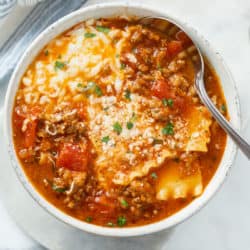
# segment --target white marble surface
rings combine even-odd
[[[87,236],[93,243],[90,249],[108,249],[135,249],[198,250],[202,249],[207,250],[219,250],[250,249],[250,212],[250,197],[249,193],[250,187],[250,173],[249,162],[240,154],[239,154],[230,175],[220,191],[204,209],[192,218],[176,228],[171,234],[162,233],[143,239],[122,240],[106,239],[98,237]],[[139,2],[152,4],[159,8],[163,8],[177,16],[181,17],[199,30],[212,44],[221,53],[232,72],[237,83],[241,102],[243,121],[245,128],[245,133],[250,140],[250,132],[248,128],[250,124],[246,119],[250,117],[249,106],[250,102],[249,98],[250,92],[250,42],[249,38],[250,16],[250,0],[175,0],[157,0],[151,1],[149,0],[139,1]],[[11,195],[12,187],[6,190],[0,189],[0,249],[40,249],[40,246],[19,229],[8,213],[9,207],[5,202],[6,192]],[[4,21],[0,25],[4,25],[4,32],[0,32],[0,43],[2,43],[25,15],[28,13],[29,9],[19,7]],[[16,207],[12,209],[14,211],[24,208],[17,196],[16,201]],[[2,181],[3,175],[7,171],[0,171],[0,181]],[[42,243],[47,246],[52,245],[44,239]],[[90,0],[88,4],[102,1],[94,0]],[[1,143],[0,145],[0,152],[5,152]],[[55,237],[60,237],[57,232],[53,232]],[[2,163],[1,168],[7,167],[7,164]],[[58,246],[58,249],[67,249],[62,246]],[[29,220],[33,219],[31,214]],[[19,192],[24,192],[21,188]]]

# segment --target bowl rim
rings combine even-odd
[[[69,20],[75,19],[80,15],[82,15],[82,21],[85,20],[84,14],[89,11],[93,11],[97,9],[106,9],[110,7],[115,8],[126,8],[139,9],[142,11],[150,11],[159,14],[159,15],[169,17],[178,24],[184,25],[195,33],[196,38],[200,40],[198,44],[203,43],[207,47],[206,51],[211,52],[216,56],[216,60],[221,64],[234,89],[235,96],[233,105],[236,110],[236,117],[235,124],[238,129],[240,128],[240,112],[239,99],[236,85],[231,73],[219,53],[212,48],[209,42],[192,27],[188,24],[172,14],[146,4],[136,4],[127,2],[119,3],[110,3],[94,4],[73,12],[68,15],[63,17],[45,29],[27,48],[16,66],[9,83],[5,99],[4,112],[4,135],[8,150],[9,155],[12,165],[19,180],[31,196],[39,205],[56,218],[69,225],[84,231],[95,234],[105,236],[122,237],[139,236],[154,233],[177,225],[189,218],[199,211],[215,194],[217,192],[224,181],[236,157],[237,149],[235,145],[231,145],[231,154],[227,164],[223,172],[217,181],[213,186],[209,194],[205,191],[215,177],[216,172],[205,189],[202,195],[177,212],[169,217],[153,223],[141,226],[118,228],[109,228],[87,223],[70,216],[57,208],[44,197],[39,192],[31,183],[25,173],[18,159],[14,146],[12,135],[12,123],[11,119],[13,110],[14,102],[11,102],[12,96],[12,89],[18,86],[20,81],[16,80],[18,74],[22,67],[22,63],[27,60],[27,58],[31,51],[35,49],[36,45],[38,44],[56,28],[62,26]],[[62,32],[56,32],[52,39],[61,33]],[[36,55],[38,54],[40,50],[36,51]],[[220,168],[221,162],[217,170]],[[62,30],[68,30],[66,28]],[[14,95],[16,95],[16,90]]]

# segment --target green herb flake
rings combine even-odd
[[[108,143],[109,139],[110,140],[109,136],[104,136],[106,137],[103,137],[101,141],[105,143]]]
[[[125,92],[124,96],[127,100],[131,101],[131,94],[130,90],[127,89]]]
[[[63,193],[68,189],[61,187],[59,187],[53,184],[52,185],[52,189],[57,192],[59,193]]]
[[[127,208],[129,205],[127,201],[123,199],[122,198],[121,203],[122,207]]]
[[[131,122],[135,122],[137,118],[137,116],[136,115],[133,111],[132,116],[130,120]]]
[[[110,28],[103,26],[96,26],[96,28],[98,31],[106,34],[110,32]]]
[[[221,110],[224,114],[225,113],[227,112],[227,108],[225,104],[221,105]]]
[[[110,222],[109,221],[106,225],[110,227],[114,227],[116,225],[114,223]]]
[[[78,85],[82,90],[82,91],[87,93],[90,94],[94,92],[95,91],[96,83],[92,82],[88,82],[88,84],[86,85],[80,84],[82,85]]]
[[[92,222],[93,218],[91,216],[87,216],[89,217],[86,217],[85,221],[89,223]]]
[[[92,38],[96,36],[96,34],[87,32],[87,33],[84,34],[84,37],[87,38]]]
[[[122,128],[120,124],[120,123],[117,122],[113,124],[113,129],[118,135],[122,132]]]
[[[153,138],[153,145],[162,144],[163,144],[163,140],[155,138]]]
[[[152,174],[151,172],[151,176],[153,179],[157,179],[158,177],[156,173],[154,171]]]
[[[58,69],[62,70],[66,65],[65,63],[60,61],[56,61],[54,66],[55,70],[59,70]]]
[[[49,55],[49,51],[47,50],[45,50],[44,53],[45,56],[48,56]]]
[[[76,86],[82,90],[80,91],[82,91],[88,94],[92,94],[94,93],[99,97],[103,95],[102,89],[94,82],[90,82],[86,85],[88,86],[84,86],[84,85],[80,83]]]
[[[77,86],[77,88],[84,88],[84,87],[82,83],[78,83]]]
[[[115,57],[118,58],[121,56],[118,54],[116,54]]]
[[[120,216],[117,218],[117,222],[118,226],[122,227],[123,226],[125,225],[127,221],[125,217],[124,216]]]
[[[168,105],[167,100],[168,99],[164,98],[162,100],[163,105],[166,106]]]
[[[127,122],[126,126],[127,124],[127,129],[129,129],[129,130],[133,128],[134,124],[131,122]]]
[[[167,124],[166,125],[162,130],[162,134],[165,135],[173,135],[174,133],[174,125],[170,122]]]
[[[173,101],[174,100],[170,99],[163,98],[162,101],[163,105],[166,106],[172,107],[173,105]]]
[[[172,99],[168,99],[168,106],[171,107],[173,106],[173,100]]]
[[[120,65],[120,69],[122,70],[126,68],[126,64],[122,63]]]
[[[99,97],[103,95],[101,88],[97,85],[95,85],[95,89],[94,90],[95,94]]]

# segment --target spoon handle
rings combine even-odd
[[[204,104],[209,110],[212,114],[213,116],[219,124],[231,138],[236,144],[240,149],[247,157],[250,161],[250,144],[238,133],[226,119],[220,112],[216,107],[207,94],[206,89],[205,91],[204,83],[200,84],[196,84],[197,92]],[[203,79],[196,78],[200,80],[198,81],[203,81]]]

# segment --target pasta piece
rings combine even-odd
[[[121,185],[128,185],[134,178],[146,176],[149,173],[150,169],[159,167],[167,159],[175,157],[176,152],[169,148],[167,144],[163,144],[163,137],[160,126],[152,126],[153,117],[151,113],[143,111],[148,107],[163,107],[161,101],[156,99],[152,100],[133,94],[133,102],[121,101],[113,106],[113,97],[88,98],[92,105],[88,110],[90,123],[89,130],[89,135],[96,152],[98,156],[94,167],[99,181],[105,183],[112,181],[113,183]],[[159,138],[162,144],[154,145],[154,138]],[[108,141],[104,142],[101,139],[108,136]],[[127,128],[128,121],[133,128]],[[115,123],[118,127],[114,128]]]
[[[166,149],[162,151],[158,157],[157,160],[150,160],[144,163],[142,163],[134,167],[133,170],[127,173],[122,173],[124,172],[120,171],[115,175],[113,182],[116,184],[124,185],[128,185],[134,179],[138,177],[142,177],[147,175],[152,168],[156,168],[160,166],[166,159],[172,158],[176,155],[174,153]]]
[[[212,122],[211,116],[210,115],[208,111],[205,107],[196,107],[189,110],[191,111],[187,119],[188,123],[187,130],[188,139],[184,147],[184,151],[192,151],[207,152],[207,145],[210,141],[210,133],[209,128]]]
[[[169,164],[166,164],[159,175],[157,182],[156,190],[157,194],[157,199],[162,200],[175,199],[189,197],[187,196],[192,195],[194,197],[198,196],[202,193],[203,189],[202,178],[201,173],[199,169],[193,174],[189,176],[186,176],[181,178],[178,168],[179,163],[175,163],[174,161],[170,161]]]

